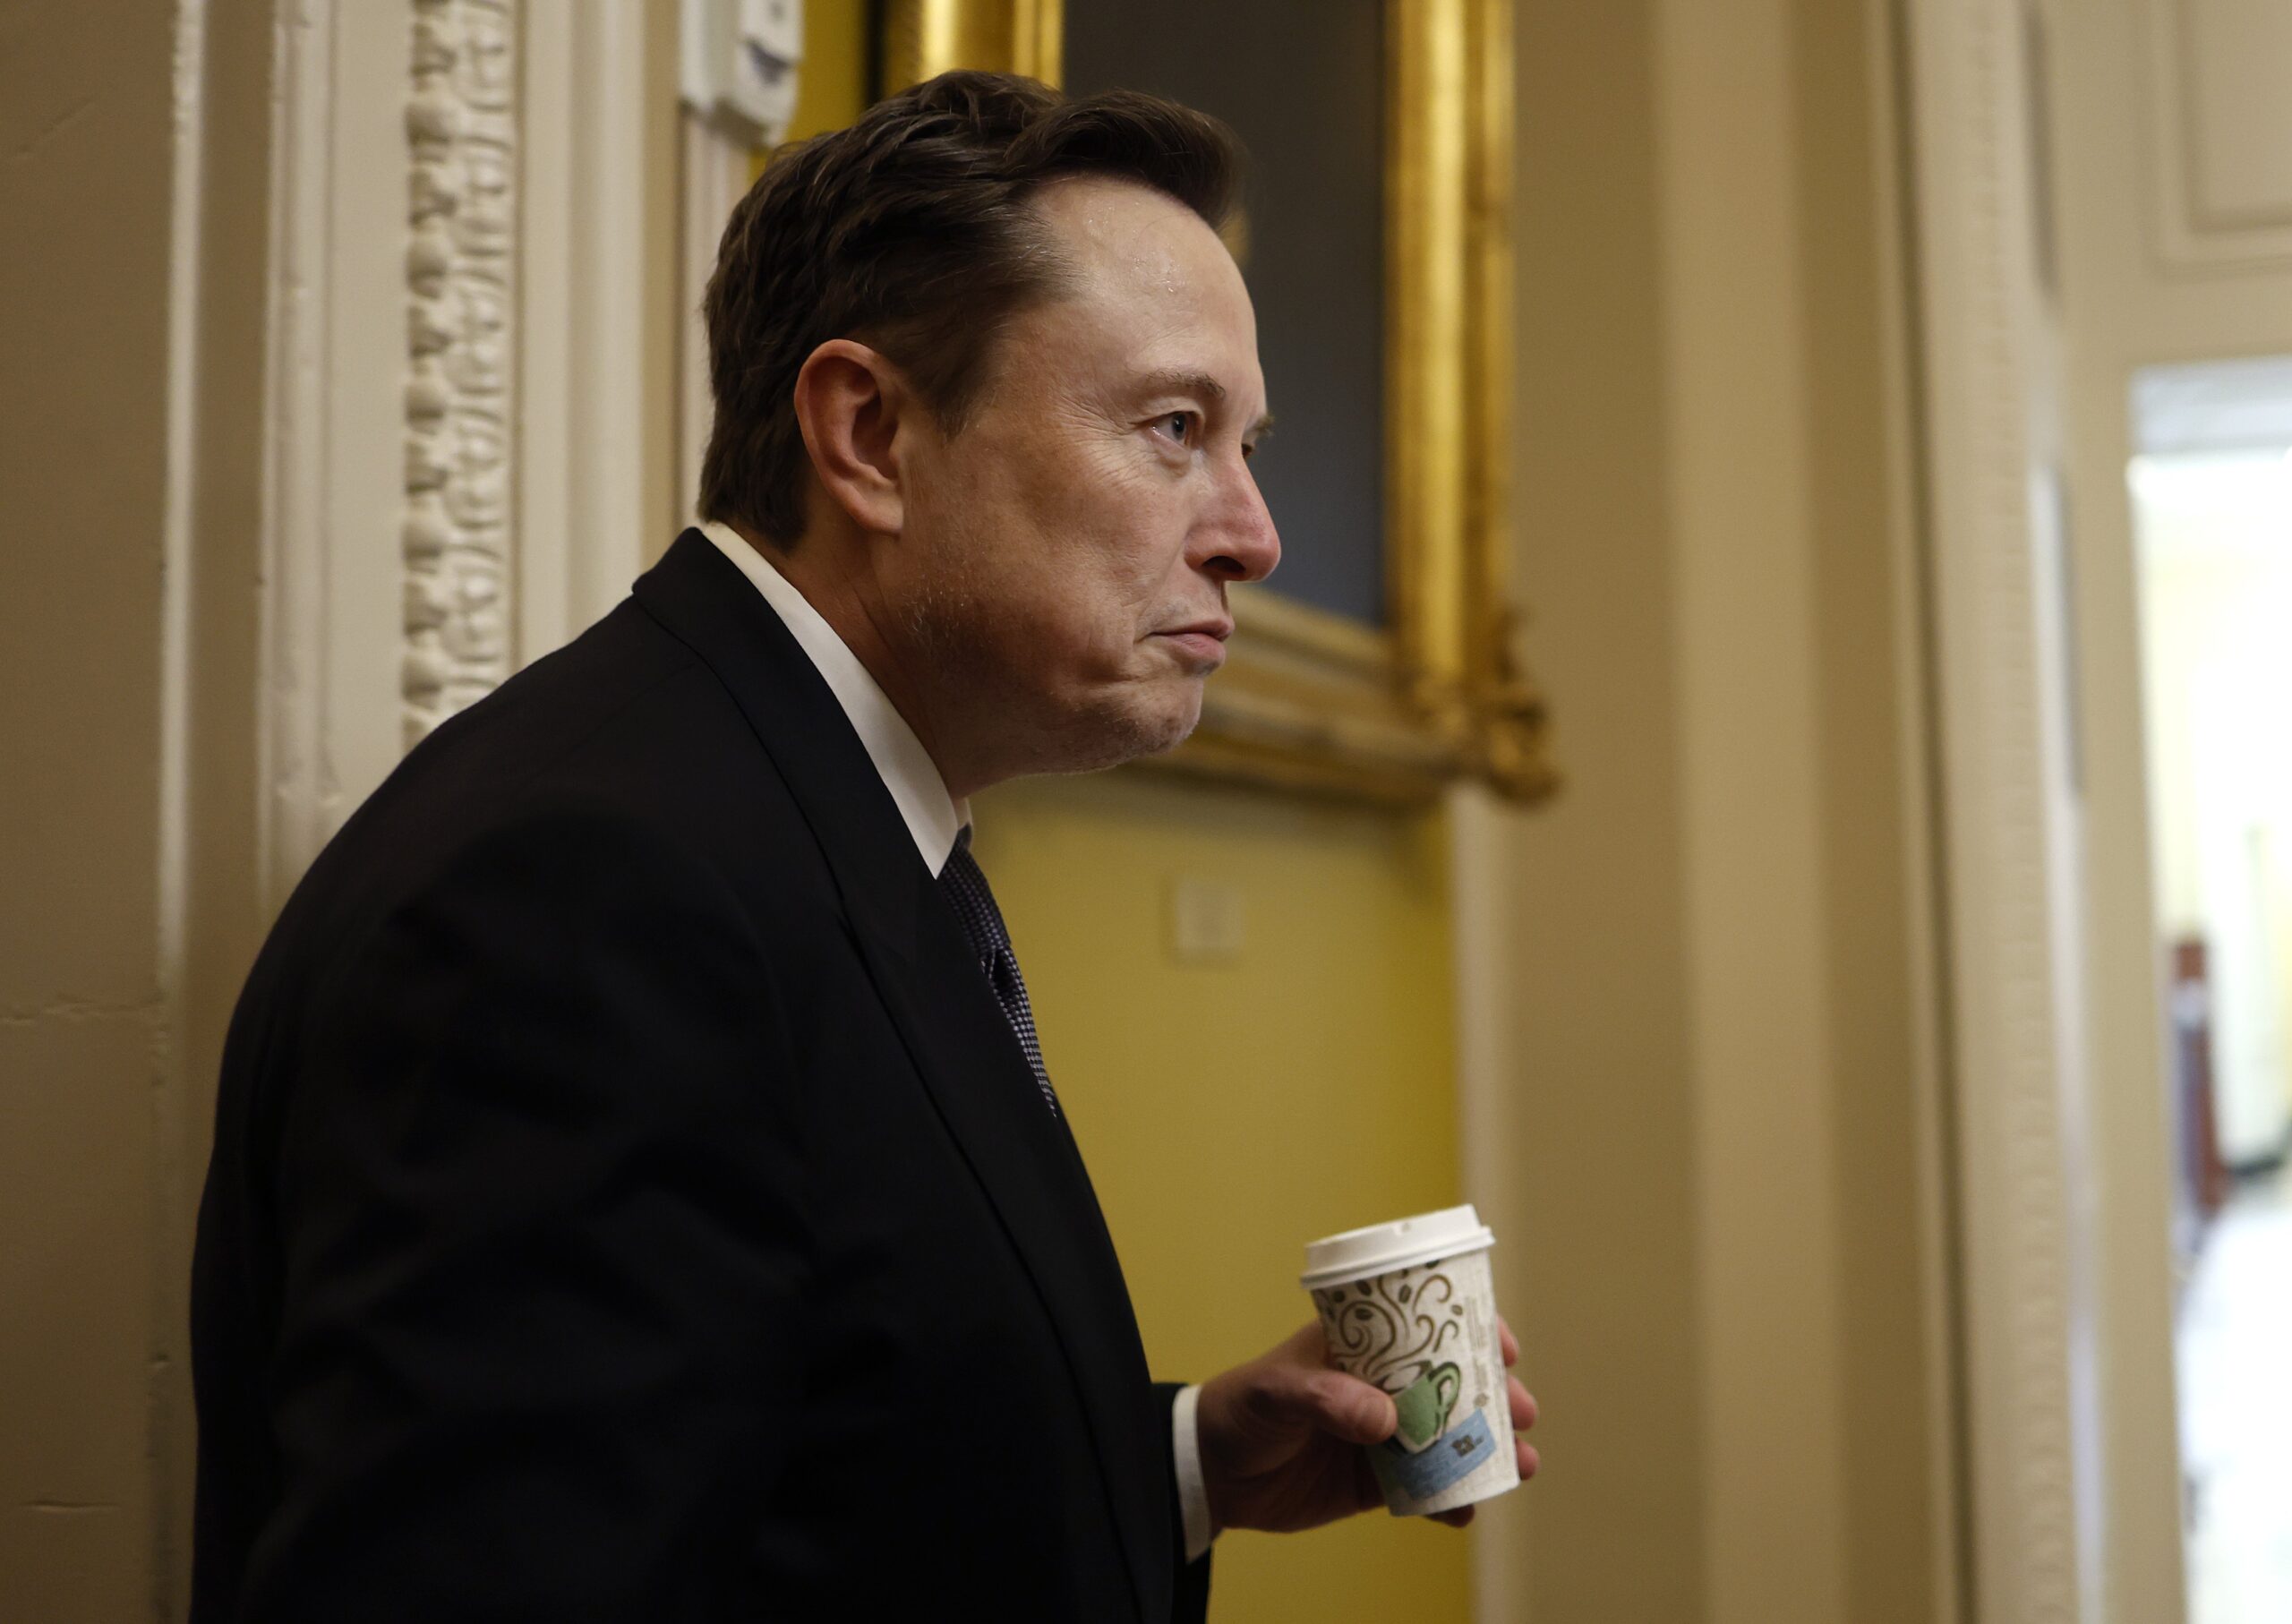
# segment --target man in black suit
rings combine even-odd
[[[1104,766],[1182,739],[1229,629],[1223,589],[1271,570],[1279,545],[1246,466],[1264,410],[1249,299],[1217,235],[1235,155],[1212,121],[1142,96],[1068,102],[1030,81],[950,74],[778,159],[733,216],[708,300],[718,416],[704,482],[704,513],[620,609],[420,745],[313,865],[251,972],[227,1054],[193,1284],[200,1450],[194,1620],[686,1620],[948,1616],[1140,1621],[1201,1617],[1217,1526],[1309,1527],[1377,1503],[1358,1446],[1391,1433],[1391,1401],[1327,1367],[1315,1329],[1193,1390],[1150,1382],[1115,1252],[1037,1045],[1022,980],[968,842],[968,796],[1014,774]]]

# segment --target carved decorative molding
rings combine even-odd
[[[2089,1584],[2099,1545],[2082,1495],[2094,1481],[2078,1432],[2081,1392],[2074,1349],[2092,1304],[2068,1180],[2080,1076],[2076,939],[2063,925],[2075,906],[2076,828],[2062,811],[2065,735],[2041,547],[2032,516],[2032,403],[2047,390],[2025,113],[2027,33],[2021,0],[1912,0],[1920,203],[1936,603],[1952,965],[1968,1400],[1977,1617],[2071,1624],[2094,1617]]]
[[[1988,1328],[1999,1345],[2003,1409],[1986,1417],[2011,1438],[2012,1485],[1992,1482],[1985,1525],[2010,1518],[2014,1536],[2001,1556],[2013,1564],[2022,1620],[2065,1621],[2083,1618],[2080,1517],[2077,1505],[2071,1339],[2076,1286],[2069,1242],[2058,978],[2051,883],[2064,873],[2048,814],[2048,746],[2026,418],[2036,355],[2026,312],[2037,307],[2029,198],[2021,183],[2031,171],[2019,141],[2026,35],[2018,4],[1961,7],[1968,196],[1980,199],[1960,275],[1971,275],[1968,340],[1979,365],[1966,423],[1976,447],[1977,533],[1967,536],[1969,585],[1980,598],[1980,648],[1966,651],[1977,666],[1985,819],[1989,840],[1986,917],[1967,923],[1989,936],[1990,1013],[1978,1063],[1961,1072],[1966,1099],[1964,1129],[1991,1138],[2002,1189],[1985,1215],[2001,1290],[1991,1302],[2012,1303],[2010,1321]]]
[[[411,95],[407,107],[411,236],[406,257],[409,372],[406,387],[405,638],[402,673],[406,748],[507,678],[511,664],[517,283],[518,0],[415,0]]]

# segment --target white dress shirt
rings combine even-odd
[[[754,584],[818,671],[845,714],[900,812],[927,867],[936,876],[943,870],[961,831],[971,823],[969,805],[954,799],[928,751],[865,666],[809,602],[746,540],[725,526],[712,522],[700,525],[701,532]],[[1173,1442],[1186,1556],[1194,1560],[1208,1550],[1214,1537],[1200,1461],[1196,1414],[1199,1389],[1190,1385],[1180,1391],[1173,1406]]]

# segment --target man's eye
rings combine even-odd
[[[1190,441],[1194,414],[1184,410],[1166,414],[1157,421],[1157,426],[1165,430],[1173,440],[1184,444]]]

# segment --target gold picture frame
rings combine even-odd
[[[1390,626],[1375,627],[1249,586],[1232,594],[1236,626],[1225,669],[1208,684],[1201,727],[1184,747],[1156,763],[1169,769],[1404,804],[1424,803],[1461,777],[1476,777],[1515,802],[1537,802],[1556,790],[1545,704],[1517,654],[1519,618],[1510,603],[1509,470],[1513,293],[1510,234],[1513,59],[1511,0],[1385,0],[1386,504],[1385,564]],[[889,0],[880,47],[885,88],[902,87],[961,66],[1022,73],[1056,84],[1062,76],[1063,0]]]

